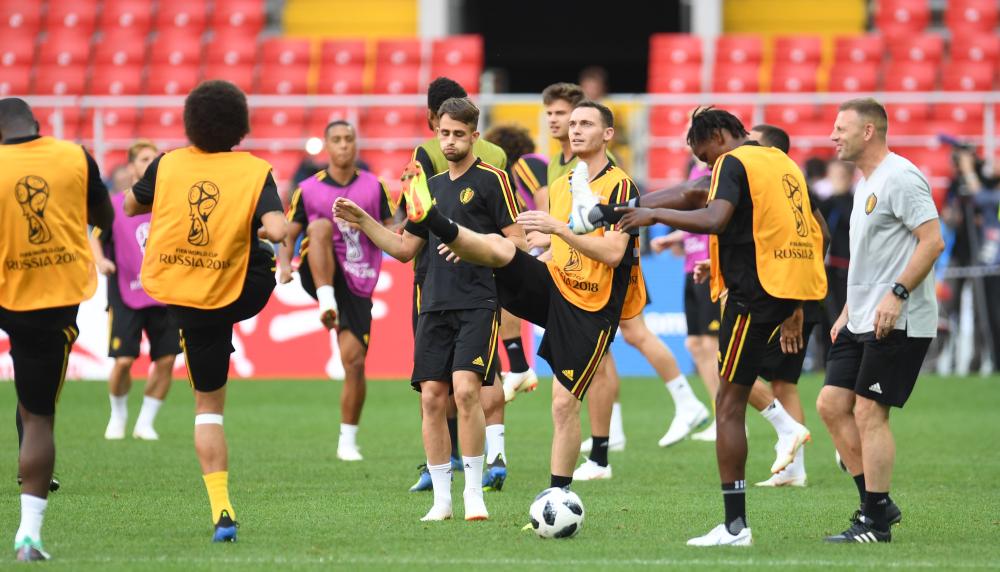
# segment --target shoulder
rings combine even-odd
[[[448,171],[444,171],[428,178],[428,187],[432,189],[446,186],[450,181],[448,177],[447,178]]]
[[[924,174],[909,160],[899,155],[892,153],[889,158],[892,162],[890,166],[891,168],[886,174],[885,181],[887,186],[903,189],[910,189],[914,186],[930,190],[930,186]]]
[[[499,168],[485,161],[481,161],[473,167],[476,171],[477,180],[489,185],[498,185],[502,187],[507,187],[510,183],[506,172]]]

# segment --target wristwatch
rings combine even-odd
[[[905,302],[908,298],[910,293],[907,288],[903,285],[899,283],[893,283],[891,290],[894,295]]]

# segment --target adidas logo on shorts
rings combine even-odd
[[[874,393],[883,394],[883,392],[878,382],[875,383],[868,387],[868,390]]]

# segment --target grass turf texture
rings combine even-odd
[[[997,516],[1000,457],[996,454],[998,379],[923,378],[904,413],[893,412],[899,459],[892,494],[905,513],[890,545],[832,546],[821,543],[822,536],[843,530],[858,501],[854,485],[833,463],[834,449],[812,406],[822,380],[817,375],[803,378],[802,394],[814,440],[805,450],[810,485],[804,489],[748,489],[748,511],[755,542],[753,548],[703,549],[685,547],[687,538],[705,533],[723,519],[713,444],[687,440],[666,450],[655,445],[673,415],[670,397],[660,382],[643,378],[624,380],[622,398],[628,449],[610,456],[615,480],[574,484],[588,511],[582,532],[572,540],[542,540],[522,529],[532,497],[548,485],[548,461],[551,432],[548,380],[534,393],[520,396],[508,407],[506,430],[510,477],[502,492],[486,494],[491,521],[468,523],[462,520],[462,475],[457,473],[453,487],[457,520],[434,524],[417,521],[431,505],[431,493],[408,494],[422,456],[417,396],[406,383],[370,382],[360,436],[365,462],[346,463],[335,460],[339,418],[339,384],[330,382],[236,382],[230,386],[225,426],[230,446],[230,491],[241,527],[237,545],[213,545],[207,498],[192,445],[192,397],[185,383],[176,382],[157,421],[160,442],[103,440],[108,408],[104,383],[69,383],[63,391],[57,424],[58,470],[64,489],[52,495],[43,533],[46,548],[54,555],[46,570],[217,570],[229,564],[240,570],[361,568],[457,568],[614,569],[671,566],[702,569],[767,568],[959,569],[1000,567],[1000,523]],[[751,410],[748,484],[767,478],[773,456],[774,431]],[[16,438],[8,415],[9,437],[3,443],[5,496],[0,515],[10,543],[20,517],[15,477]],[[141,384],[131,392],[129,431],[139,409]],[[3,411],[14,412],[13,384],[3,391]]]

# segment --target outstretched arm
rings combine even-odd
[[[615,209],[623,214],[619,225],[625,230],[661,223],[677,229],[700,234],[720,234],[725,230],[735,210],[734,204],[725,200],[713,200],[704,208],[688,211],[658,208],[654,209],[646,208],[619,207]]]
[[[295,243],[303,229],[302,224],[295,221],[288,222],[288,231],[286,236],[279,249],[278,255],[279,275],[278,281],[283,284],[291,282],[291,263],[292,257],[295,247]]]
[[[372,240],[375,245],[394,258],[402,262],[407,262],[413,259],[425,244],[425,240],[404,230],[402,234],[398,234],[388,229],[380,222],[371,217],[366,211],[348,199],[341,197],[334,204],[334,216],[349,223],[356,224],[361,231]]]
[[[603,236],[587,235],[576,235],[569,228],[568,223],[560,222],[547,213],[539,211],[527,211],[518,215],[518,221],[528,232],[535,231],[558,236],[583,255],[613,267],[617,267],[624,256],[630,237],[627,233],[613,230],[606,231]]]

